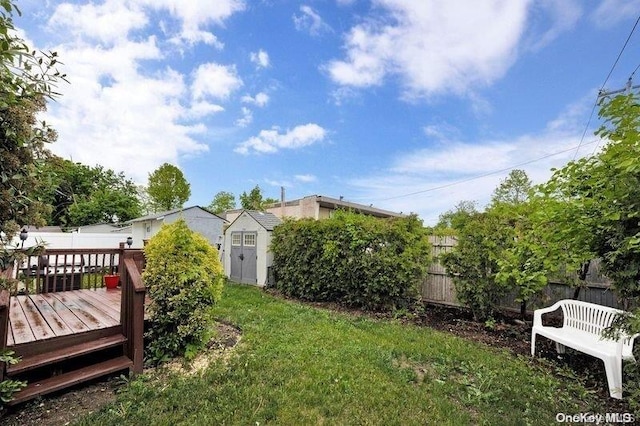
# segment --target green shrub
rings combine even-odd
[[[414,216],[404,218],[380,219],[348,212],[338,212],[331,218],[318,221],[310,219],[286,221],[274,230],[271,247],[274,257],[273,266],[277,289],[289,296],[315,301],[335,301],[347,306],[373,310],[395,309],[409,306],[419,294],[418,287],[429,265],[430,247],[427,234],[420,221]]]
[[[505,246],[509,235],[505,230],[504,224],[496,217],[487,213],[474,213],[458,232],[458,242],[451,252],[441,255],[441,261],[448,274],[452,278],[456,291],[457,299],[470,308],[476,321],[485,321],[492,318],[501,298],[510,288],[508,283],[500,283],[496,281],[496,275],[500,269],[498,262],[501,252]]]
[[[147,341],[148,358],[155,362],[171,357],[184,354],[186,350],[201,345],[211,322],[210,308],[221,296],[224,279],[223,269],[216,249],[209,244],[205,238],[189,229],[184,220],[180,220],[165,226],[151,239],[145,248],[146,266],[143,276],[151,302],[151,325],[146,335]]]
[[[14,399],[14,394],[28,385],[26,381],[6,379],[0,382],[0,410],[4,409],[4,405]],[[0,363],[4,363],[7,365],[16,365],[20,360],[20,358],[15,356],[14,351],[4,350],[0,351]]]

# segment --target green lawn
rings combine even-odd
[[[125,386],[116,403],[82,420],[80,424],[197,424],[208,425],[231,424],[251,425],[276,424],[382,424],[386,425],[463,424],[554,424],[556,413],[598,412],[601,407],[592,405],[593,395],[570,380],[558,379],[533,361],[426,328],[336,313],[278,299],[251,287],[227,285],[222,302],[215,309],[217,316],[242,328],[242,339],[230,360],[216,362],[201,374],[186,378],[175,374],[159,378],[144,375]]]

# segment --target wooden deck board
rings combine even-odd
[[[9,325],[7,332],[7,346],[12,346],[14,345],[14,341],[13,334],[11,327]]]
[[[112,302],[120,303],[120,298],[118,293],[117,301],[111,297],[108,292],[100,291],[102,292],[90,291],[86,291],[81,294],[87,299],[84,300],[90,301],[93,305],[97,307],[113,319],[118,322],[120,321],[120,306],[113,306],[116,304]]]
[[[92,304],[81,297],[82,291],[66,291],[64,292],[53,293],[54,296],[63,303],[86,325],[93,330],[104,328],[111,326],[118,325],[119,322],[114,320]]]
[[[90,330],[69,308],[51,293],[48,293],[39,295],[47,301],[56,313],[63,321],[67,327],[71,329],[73,333],[78,333]]]
[[[25,296],[17,296],[11,298],[11,303],[9,315],[10,315],[10,326],[13,333],[14,343],[17,344],[24,343],[36,340],[34,335],[30,328],[25,314],[19,301],[19,297],[27,297]]]
[[[18,298],[20,303],[21,304],[27,320],[36,340],[45,340],[54,337],[55,335],[53,331],[41,314],[35,304],[29,296],[22,296]]]
[[[116,326],[120,323],[120,290],[113,290],[100,289],[96,290],[80,290],[24,296],[11,296],[9,333],[7,342],[8,347],[50,338]]]
[[[49,300],[41,294],[31,295],[31,300],[34,302],[43,318],[45,320],[56,336],[60,336],[72,334],[74,331],[63,319],[52,305],[51,305]]]

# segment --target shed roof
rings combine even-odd
[[[276,226],[282,223],[281,219],[280,219],[272,213],[254,210],[244,210],[234,221],[230,226],[237,220],[241,217],[243,212],[245,212],[260,225],[268,231],[272,231]]]
[[[193,206],[184,208],[176,209],[160,212],[155,213],[141,217],[133,219],[126,223],[132,223],[151,220],[156,220],[161,219],[166,216],[171,215],[192,209],[198,209],[205,213],[215,217],[217,217],[225,221],[225,219],[201,207],[196,205],[197,206]]]

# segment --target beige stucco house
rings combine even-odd
[[[366,205],[347,201],[341,198],[338,199],[319,195],[312,195],[299,199],[275,204],[264,211],[271,213],[281,219],[288,217],[300,219],[301,218],[312,218],[317,220],[331,217],[334,211],[339,210],[349,210],[364,214],[382,218],[397,217],[405,216],[403,214],[377,208],[370,205]],[[243,209],[235,209],[226,212],[226,218],[230,223],[242,213]]]

